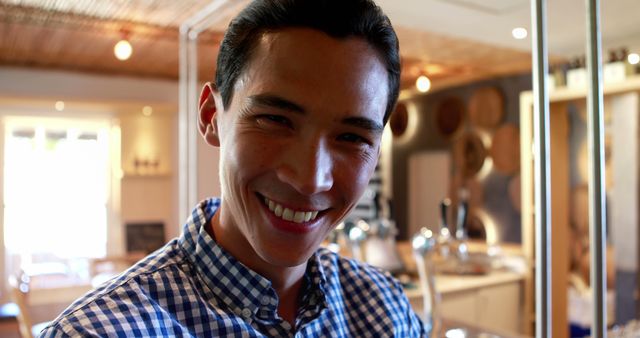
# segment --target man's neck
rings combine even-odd
[[[247,255],[246,248],[251,248],[250,244],[236,232],[230,231],[226,231],[225,227],[220,223],[220,212],[216,212],[209,223],[206,230],[215,240],[218,244],[247,267],[270,281],[279,299],[278,310],[278,314],[292,325],[295,325],[295,317],[299,306],[300,290],[302,286],[303,278],[306,270],[307,262],[297,266],[290,267],[276,266],[267,262],[250,249],[251,254]]]

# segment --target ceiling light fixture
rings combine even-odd
[[[631,65],[635,65],[639,63],[640,63],[640,55],[636,53],[630,53],[627,58],[627,60]]]
[[[121,34],[121,40],[116,43],[114,47],[114,54],[118,60],[124,61],[130,58],[133,50],[132,46],[128,40],[129,36],[128,32],[122,29]]]
[[[65,106],[65,105],[64,101],[57,101],[55,104],[55,109],[60,112],[64,110]]]
[[[512,36],[516,39],[521,40],[526,38],[528,34],[527,30],[525,28],[521,27],[517,27],[512,30]]]
[[[416,83],[416,87],[419,92],[424,93],[425,93],[430,90],[431,86],[431,82],[429,78],[424,75],[422,75],[417,78]]]
[[[132,53],[132,47],[128,40],[123,39],[118,42],[114,47],[114,53],[117,59],[124,61],[130,58],[130,57]]]
[[[144,106],[142,110],[142,114],[147,117],[151,116],[153,111],[152,107],[150,106]]]

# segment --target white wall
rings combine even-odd
[[[177,81],[88,74],[73,72],[7,67],[0,67],[0,93],[5,97],[39,98],[45,98],[72,100],[99,103],[118,101],[136,101],[152,103],[166,103],[173,104],[177,109],[178,97],[178,86]]]
[[[163,221],[166,225],[168,238],[179,236],[184,220],[178,220],[177,144],[178,82],[170,80],[139,78],[78,73],[74,72],[7,67],[0,67],[0,116],[17,115],[80,117],[92,117],[107,118],[120,124],[122,133],[121,153],[124,176],[121,182],[121,224],[134,221]],[[200,182],[199,197],[219,195],[219,182],[217,177],[218,159],[217,150],[200,143],[198,151],[200,158],[198,168]],[[136,175],[131,171],[133,158],[141,149],[157,155],[161,161],[161,174],[153,176]],[[141,110],[144,105],[152,106],[154,111],[151,117],[142,117]],[[65,111],[56,112],[53,105],[59,100],[65,101]],[[118,243],[120,247],[110,252],[118,252],[123,249],[123,243]],[[0,262],[4,262],[4,250],[0,250]],[[0,233],[2,233],[2,217],[0,217]]]
[[[0,67],[0,92],[2,96],[0,107],[4,115],[34,115],[111,118],[122,127],[122,167],[125,172],[125,178],[129,176],[132,159],[139,148],[153,148],[151,152],[159,153],[164,165],[169,166],[177,159],[177,123],[172,122],[177,117],[178,88],[177,81],[161,80],[77,73],[72,72]],[[127,178],[122,181],[122,202],[127,204],[121,209],[120,222],[124,224],[130,221],[139,221],[145,218],[162,221],[167,225],[167,236],[176,236],[179,230],[177,215],[177,187],[176,172],[169,172],[161,194],[152,179],[142,182],[133,182]],[[147,190],[160,193],[159,198],[165,201],[137,199],[133,201],[128,196],[144,195]],[[146,104],[154,108],[154,114],[148,118],[141,115],[141,110]],[[54,102],[59,100],[65,101],[65,112],[58,112],[53,109]],[[120,247],[112,248],[111,253],[119,253],[123,248],[120,243],[115,243]],[[142,208],[148,212],[140,213],[137,205],[146,204],[150,205]]]

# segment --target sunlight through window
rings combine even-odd
[[[107,243],[107,206],[109,194],[109,134],[107,125],[90,125],[82,122],[64,121],[46,121],[33,120],[7,124],[5,140],[5,158],[4,213],[6,248],[10,257],[24,270],[33,269],[47,270],[56,264],[74,258],[104,257],[106,253]]]

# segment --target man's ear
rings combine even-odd
[[[220,106],[216,105],[216,96],[220,97],[214,84],[207,82],[204,86],[201,93],[199,103],[199,114],[198,125],[200,133],[208,144],[218,147],[220,144],[217,122],[218,114],[221,107],[221,102],[218,102]]]

